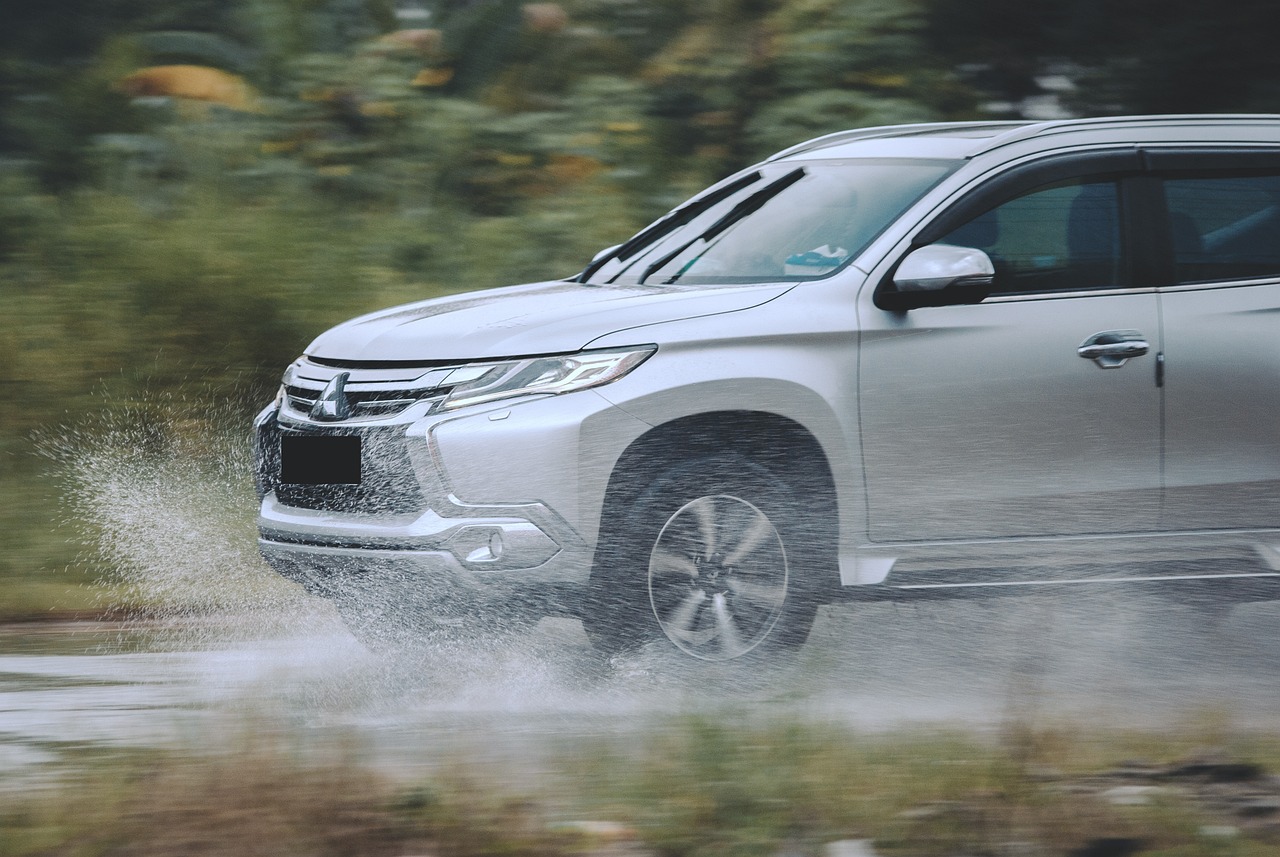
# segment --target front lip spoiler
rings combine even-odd
[[[416,550],[406,551],[278,542],[261,537],[258,542],[260,554],[279,575],[302,586],[311,595],[327,598],[352,596],[369,598],[375,604],[400,584],[410,584],[410,589],[401,593],[422,600],[424,604],[443,605],[450,613],[469,610],[480,604],[509,606],[515,598],[521,605],[549,616],[579,617],[582,609],[581,596],[585,582],[582,571],[588,566],[570,548],[539,568],[492,574],[475,573],[463,567],[448,550]]]

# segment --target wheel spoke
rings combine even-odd
[[[746,651],[746,647],[741,638],[733,617],[728,608],[726,599],[723,593],[717,593],[712,599],[712,607],[716,622],[722,655],[727,659],[732,658]]]
[[[734,578],[729,581],[728,586],[736,595],[755,603],[765,606],[771,610],[781,606],[786,596],[786,584],[774,585],[745,580],[740,578]]]
[[[650,566],[650,574],[677,575],[682,575],[694,578],[698,577],[698,569],[695,563],[684,554],[659,549],[655,549],[651,555]]]
[[[751,522],[740,535],[736,544],[725,558],[725,564],[729,566],[737,566],[771,536],[776,536],[776,530],[768,518],[758,510],[753,510],[754,514]]]
[[[698,590],[689,594],[670,614],[663,622],[667,632],[693,642],[694,637],[693,624],[698,613],[707,598],[705,591]]]
[[[709,556],[715,553],[718,547],[717,528],[714,499],[704,498],[693,503],[688,507],[694,516],[702,539],[702,551],[704,556]]]

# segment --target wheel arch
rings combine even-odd
[[[839,589],[838,553],[840,522],[835,478],[830,459],[817,437],[799,422],[780,414],[749,410],[723,410],[680,417],[653,428],[635,440],[622,452],[610,475],[601,512],[593,567],[609,549],[610,535],[625,525],[629,510],[656,476],[682,463],[730,454],[736,455],[763,468],[812,504],[807,519],[821,548],[819,568],[813,571],[823,576],[833,593]]]

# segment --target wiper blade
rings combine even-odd
[[[639,279],[637,284],[643,284],[647,278],[683,253],[690,247],[699,241],[710,241],[734,225],[757,211],[770,201],[806,175],[806,170],[802,167],[792,171],[771,183],[740,202],[704,232],[647,267]],[[665,283],[670,284],[680,277],[679,273]]]
[[[589,264],[577,278],[576,282],[584,282],[610,260],[624,261],[648,244],[655,242],[688,223],[708,210],[761,178],[761,173],[757,171],[741,177],[725,186],[674,210],[666,216],[640,232],[621,245],[612,253]]]

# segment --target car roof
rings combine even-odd
[[[874,158],[878,157],[968,159],[1014,144],[1043,142],[1045,148],[1074,144],[1117,142],[1142,143],[1181,142],[1185,141],[1280,144],[1280,115],[1242,114],[1234,115],[1181,115],[1104,117],[1037,122],[1017,121],[926,123],[854,129],[811,139],[773,155],[766,161],[821,158]]]

